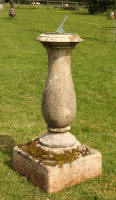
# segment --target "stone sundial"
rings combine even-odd
[[[13,150],[13,168],[21,174],[27,177],[34,184],[38,186],[46,192],[51,193],[59,191],[67,187],[84,181],[88,179],[93,178],[101,174],[102,168],[102,158],[101,153],[82,144],[71,133],[71,125],[75,117],[76,111],[76,97],[72,78],[71,69],[71,54],[76,45],[83,41],[78,35],[71,33],[64,33],[63,25],[67,18],[66,16],[55,33],[45,33],[40,35],[37,39],[46,48],[48,55],[48,71],[43,92],[42,99],[42,114],[46,124],[47,124],[47,130],[41,137],[34,140],[27,144],[15,146]],[[43,56],[41,52],[39,56]]]

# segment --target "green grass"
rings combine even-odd
[[[53,200],[116,200],[116,41],[113,49],[112,36],[111,33],[108,40],[103,46],[101,31],[101,26],[111,26],[113,22],[105,16],[100,16],[96,15],[92,16],[87,14],[69,11],[54,10],[50,8],[40,7],[36,9],[29,9],[29,6],[22,6],[16,10],[16,18],[10,19],[8,15],[8,5],[4,10],[0,10],[0,200],[44,200],[48,199]],[[82,183],[68,188],[58,193],[47,195],[37,187],[33,186],[28,180],[12,170],[12,149],[15,144],[26,143],[46,132],[46,126],[41,113],[41,98],[47,71],[47,55],[46,51],[40,43],[36,41],[36,37],[41,33],[46,32],[55,32],[66,14],[70,16],[64,26],[65,31],[79,34],[85,41],[79,44],[73,51],[72,58],[72,73],[77,99],[77,112],[76,117],[72,124],[72,133],[76,136],[78,140],[87,145],[100,151],[103,156],[103,173],[99,178]]]

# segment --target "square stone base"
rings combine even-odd
[[[79,158],[75,160],[70,163],[66,163],[61,166],[62,167],[56,166],[48,166],[39,162],[39,161],[32,157],[22,150],[17,146],[15,146],[13,152],[13,166],[14,170],[18,171],[20,174],[25,176],[34,184],[38,186],[43,190],[48,193],[51,193],[59,191],[67,187],[84,181],[88,179],[94,178],[101,174],[102,170],[102,158],[101,153],[93,149],[91,149],[91,153],[88,155],[84,157]]]

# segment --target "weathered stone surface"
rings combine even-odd
[[[48,132],[41,137],[39,141],[40,141],[43,146],[47,146],[52,148],[55,147],[60,148],[73,146],[76,142],[76,138],[69,132],[71,128],[71,124],[75,116],[76,112],[76,97],[73,84],[71,72],[71,54],[73,49],[79,42],[83,41],[78,35],[72,34],[71,33],[67,34],[49,33],[45,33],[47,34],[42,34],[36,39],[39,41],[43,44],[47,51],[48,55],[48,72],[43,93],[42,102],[42,112],[44,119],[47,124],[48,128]]]
[[[102,159],[101,154],[97,151],[80,144],[73,135],[69,132],[71,128],[71,124],[75,116],[76,110],[76,97],[73,84],[71,72],[70,59],[72,50],[76,45],[83,40],[79,36],[72,34],[41,34],[38,40],[44,45],[47,50],[48,54],[48,73],[43,93],[42,106],[42,111],[44,119],[48,126],[48,132],[39,138],[27,144],[21,145],[14,147],[13,154],[13,168],[21,174],[27,177],[34,184],[38,186],[46,192],[51,193],[59,191],[69,186],[79,183],[88,179],[93,178],[101,174],[102,168]]]
[[[48,131],[51,132],[58,132],[56,133],[66,132],[70,130],[70,126],[75,116],[76,110],[76,97],[73,84],[71,72],[71,61],[70,61],[72,50],[76,45],[78,43],[82,41],[83,41],[78,35],[72,34],[65,34],[51,33],[49,34],[42,34],[36,39],[39,41],[44,45],[47,50],[48,56],[48,73],[43,93],[42,102],[42,111],[44,119],[48,126]]]
[[[42,34],[36,39],[39,41],[43,43],[44,42],[53,43],[51,42],[56,43],[64,43],[62,42],[67,43],[78,43],[83,41],[82,37],[81,39],[80,36],[72,33],[65,33],[61,34],[57,33],[44,33],[46,34]]]
[[[81,157],[75,160],[70,163],[66,163],[61,166],[62,167],[54,166],[48,166],[39,162],[39,161],[31,156],[30,156],[25,152],[16,146],[13,151],[13,166],[14,170],[18,171],[20,174],[25,176],[30,179],[32,183],[38,186],[43,190],[48,193],[51,193],[59,191],[67,187],[84,181],[88,179],[94,178],[101,174],[102,168],[102,158],[101,154],[97,151],[92,149],[90,154],[84,157]]]
[[[59,133],[53,133],[47,132],[47,133],[43,135],[39,138],[39,142],[44,146],[59,148],[70,147],[77,143],[77,141],[75,137],[70,133],[69,132],[63,133],[57,134]],[[78,142],[78,145],[80,145],[80,142]]]

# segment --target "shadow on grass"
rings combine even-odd
[[[2,153],[7,155],[9,158],[9,160],[6,160],[4,163],[10,168],[12,168],[12,153],[13,147],[15,144],[15,142],[10,136],[6,135],[0,135],[0,152],[2,152]]]
[[[1,16],[0,21],[5,20],[5,21],[11,18],[8,16],[4,17],[2,17]]]
[[[78,15],[91,15],[87,12],[83,12],[75,11],[71,14]]]
[[[0,21],[4,21],[2,22],[7,21],[7,23],[9,19],[9,22],[11,22],[15,20],[16,22],[16,18],[13,18],[9,16],[4,17],[0,18]]]
[[[16,6],[15,10],[21,10],[19,9],[24,10],[31,10],[31,8],[29,7],[19,7],[21,6],[17,7]]]

